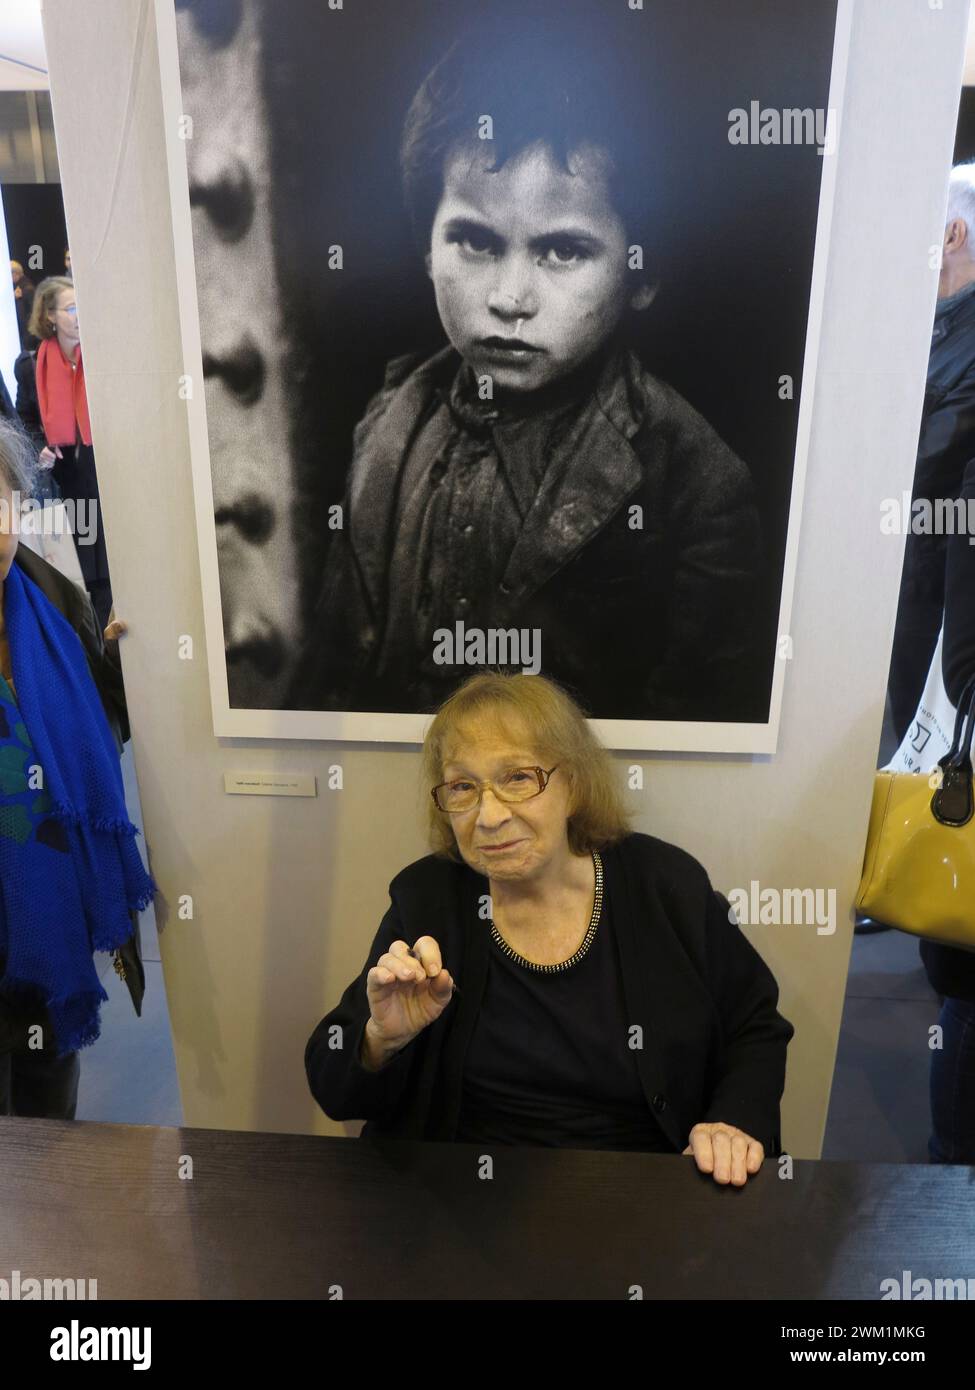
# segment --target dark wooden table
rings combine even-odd
[[[800,1299],[835,1298],[879,1299],[884,1278],[975,1278],[975,1168],[795,1161],[793,1178],[783,1181],[772,1161],[743,1189],[720,1188],[683,1157],[496,1147],[491,1180],[480,1178],[478,1146],[322,1138],[308,1136],[0,1118],[0,1277],[98,1278],[98,1298],[331,1298],[401,1298],[627,1299],[639,1285],[645,1298]],[[192,1177],[179,1177],[186,1160],[192,1160]]]

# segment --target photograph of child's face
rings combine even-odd
[[[774,747],[785,667],[778,657],[789,620],[788,557],[796,542],[815,350],[815,260],[824,255],[834,165],[811,138],[772,144],[731,138],[756,100],[820,113],[830,106],[837,0],[770,13],[767,0],[649,0],[640,8],[594,0],[418,0],[333,6],[304,0],[176,0],[182,106],[197,127],[187,157],[194,254],[180,276],[196,278],[207,401],[194,417],[202,496],[215,511],[206,581],[227,658],[214,680],[215,731],[226,735],[418,741],[429,716],[477,666],[537,670],[568,689],[614,748],[766,753]],[[249,100],[247,134],[224,146],[228,83]],[[255,282],[264,290],[237,325],[234,287]],[[238,236],[217,214],[236,188]],[[248,428],[242,445],[225,425],[239,416]],[[253,392],[243,392],[241,364],[252,364]],[[206,304],[228,308],[226,329]]]
[[[443,194],[433,224],[428,266],[446,336],[479,377],[489,378],[498,392],[529,393],[556,382],[592,357],[613,334],[628,308],[641,309],[650,304],[651,292],[627,266],[627,231],[611,203],[606,153],[591,145],[571,153],[568,170],[560,166],[551,150],[540,142],[523,150],[496,170],[489,142],[457,148],[446,160]]]

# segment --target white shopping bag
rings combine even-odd
[[[25,508],[20,520],[20,543],[25,544],[77,585],[85,592],[85,585],[69,520],[62,499],[45,499],[42,507]]]
[[[894,755],[881,771],[930,773],[951,747],[956,719],[956,709],[951,703],[944,686],[942,670],[943,628],[938,638],[928,675],[915,718]]]

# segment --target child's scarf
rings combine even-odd
[[[3,584],[3,603],[17,704],[8,684],[0,675],[0,958],[7,957],[0,995],[40,997],[50,1016],[59,1056],[95,1041],[99,1035],[99,1004],[108,998],[94,968],[92,950],[113,951],[134,934],[129,909],[144,910],[158,888],[142,863],[134,838],[139,833],[127,816],[117,748],[78,635],[64,617],[15,563]]]
[[[75,445],[79,433],[83,443],[90,445],[92,441],[81,349],[78,345],[75,368],[65,359],[56,336],[42,342],[37,352],[35,368],[35,376],[38,404],[47,445]]]

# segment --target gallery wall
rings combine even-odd
[[[151,0],[45,0],[44,21],[65,205],[84,340],[86,376],[117,611],[130,624],[122,654],[151,867],[163,893],[156,910],[185,1119],[192,1126],[338,1133],[307,1094],[301,1055],[310,1030],[361,966],[397,870],[423,852],[416,748],[215,738],[212,734],[185,403],[155,23]],[[903,541],[880,533],[880,501],[911,485],[937,276],[928,255],[941,236],[969,7],[966,0],[857,0],[854,12],[809,457],[779,748],[775,756],[615,755],[622,777],[634,762],[644,769],[644,790],[627,792],[639,828],[680,844],[706,863],[716,887],[835,888],[839,922],[831,935],[811,925],[746,928],[781,983],[781,1009],[796,1026],[783,1111],[783,1143],[797,1157],[818,1156],[825,1122],[851,943],[853,898],[859,874],[877,750]],[[314,773],[317,799],[225,795],[226,771]],[[330,769],[342,767],[342,789],[329,789]],[[193,917],[177,910],[188,895]]]

